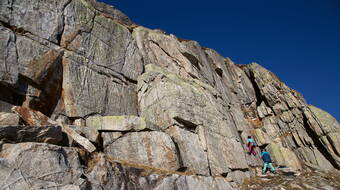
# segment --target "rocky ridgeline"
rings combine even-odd
[[[0,136],[1,143],[0,156],[0,189],[135,189],[152,189],[156,190],[177,189],[234,189],[247,178],[255,176],[262,163],[260,157],[248,156],[245,145],[246,137],[251,134],[260,146],[268,148],[276,165],[285,166],[294,171],[302,171],[312,168],[319,170],[332,170],[340,168],[340,127],[338,122],[329,114],[315,107],[308,105],[301,95],[281,82],[274,74],[257,64],[237,65],[213,50],[200,46],[196,41],[184,40],[157,30],[152,30],[137,25],[115,8],[90,0],[8,0],[0,2]]]

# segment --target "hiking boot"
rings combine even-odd
[[[271,173],[276,174],[276,171],[271,171]]]

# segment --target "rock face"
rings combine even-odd
[[[340,127],[338,121],[326,112],[308,104],[299,93],[289,88],[272,73],[256,63],[238,65],[213,50],[201,46],[195,41],[185,40],[158,30],[152,30],[135,24],[119,10],[94,0],[30,0],[15,1],[10,0],[0,2],[0,189],[163,189],[233,189],[245,179],[256,175],[256,168],[263,166],[260,156],[248,155],[246,144],[248,136],[253,136],[259,147],[268,149],[276,166],[284,166],[296,171],[308,168],[327,170],[340,169]],[[260,153],[257,146],[254,151]]]
[[[76,182],[81,179],[81,174],[83,173],[78,155],[76,150],[72,148],[64,148],[53,145],[37,143],[21,143],[17,144],[6,144],[2,145],[0,169],[0,178],[2,182],[1,187],[4,189],[26,189],[53,188],[57,186],[62,186]]]

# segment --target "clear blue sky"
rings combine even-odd
[[[315,105],[329,112],[340,122],[340,0],[228,0],[207,0],[203,1],[195,0],[173,0],[169,1],[153,0],[142,1],[128,0],[115,1],[99,0],[114,6],[126,14],[136,23],[151,28],[158,28],[182,38],[198,41],[201,45],[217,50],[223,57],[229,57],[238,64],[245,64],[251,62],[257,62],[274,73],[289,86],[303,94],[308,103]]]

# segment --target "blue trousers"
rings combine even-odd
[[[263,166],[262,174],[263,173],[265,173],[267,169],[268,164],[272,172],[275,172],[275,168],[273,166],[271,162],[267,163],[269,162],[265,162]]]

